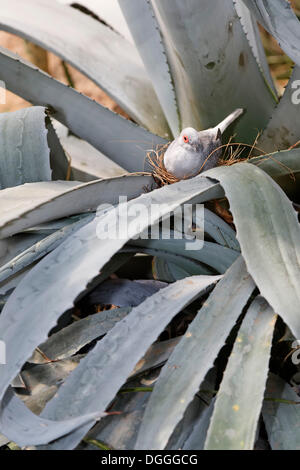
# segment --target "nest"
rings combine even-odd
[[[241,143],[233,143],[231,138],[228,143],[217,147],[205,160],[199,172],[201,174],[202,169],[206,163],[218,150],[222,149],[223,153],[222,158],[219,159],[218,166],[230,166],[236,163],[247,162],[251,157],[253,160],[253,152],[256,151],[256,154],[259,154],[259,158],[265,157],[265,159],[273,159],[280,165],[286,166],[275,159],[269,154],[267,154],[256,146],[256,144],[259,134],[252,145]],[[164,162],[164,155],[170,143],[161,146],[157,146],[156,150],[152,150],[147,153],[147,160],[152,169],[152,175],[159,186],[169,185],[181,181],[165,169]],[[292,172],[289,168],[291,177],[295,178]],[[292,148],[299,144],[300,142],[297,142]],[[189,179],[187,177],[183,179]]]

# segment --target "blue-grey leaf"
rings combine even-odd
[[[300,66],[300,26],[299,21],[290,4],[287,0],[243,0],[244,3],[255,16],[258,21],[278,42],[280,46],[285,52],[296,64]]]
[[[105,108],[96,102],[61,83],[9,51],[0,47],[0,79],[6,83],[9,90],[34,104],[51,108],[52,116],[64,124],[76,135],[89,143],[122,167],[129,171],[144,171],[146,152],[154,149],[158,146],[167,143],[164,139],[147,131],[143,128]]]
[[[67,160],[62,148],[48,119],[45,112],[45,108],[39,106],[27,108],[14,112],[0,114],[0,189],[21,185],[27,183],[41,181],[49,181],[58,177],[62,179],[66,177],[67,173]],[[55,170],[52,175],[52,169]]]
[[[277,318],[272,309],[262,297],[258,296],[251,304],[240,328],[231,354],[229,358],[217,396],[205,444],[205,450],[252,450],[255,444],[256,432],[263,401],[269,367],[269,363],[274,329]]]
[[[105,410],[138,361],[174,316],[178,313],[187,305],[204,293],[208,287],[219,280],[219,276],[194,276],[175,283],[161,290],[133,309],[130,314],[118,323],[95,347],[86,357],[69,377],[58,393],[46,406],[42,414],[43,418],[61,420],[74,415],[89,413],[93,410]],[[78,434],[68,444],[62,440],[54,444],[55,448],[67,448],[71,445],[77,444]],[[70,393],[72,389],[72,399],[70,402]],[[159,305],[159,318],[157,318],[158,307]],[[74,383],[78,384],[74,391]]]
[[[116,101],[135,120],[155,133],[162,131],[162,134],[169,131],[159,103],[136,50],[127,40],[103,24],[71,7],[54,2],[50,3],[46,0],[27,0],[26,3],[15,0],[8,2],[0,0],[0,8],[2,13],[0,21],[0,29],[16,34],[53,52],[76,67],[92,79]]]
[[[237,261],[231,266],[217,286],[208,298],[169,359],[162,371],[149,401],[139,433],[136,449],[164,449],[176,425],[182,418],[185,410],[197,391],[206,374],[211,367],[217,355],[242,311],[255,286],[247,271],[243,260],[240,256]]]
[[[274,111],[270,120],[266,128],[258,141],[258,147],[262,148],[265,152],[273,152],[277,150],[286,150],[295,144],[300,140],[300,132],[298,124],[300,114],[299,105],[300,66],[296,66],[293,71],[287,86],[286,87],[282,98]]]
[[[242,254],[245,260],[248,272],[251,274],[261,293],[269,303],[276,313],[278,313],[289,327],[296,338],[300,337],[300,318],[299,314],[300,302],[300,292],[298,286],[300,275],[300,228],[296,212],[288,198],[279,186],[263,171],[256,166],[246,163],[239,163],[229,167],[220,167],[207,171],[204,175],[209,175],[222,183],[230,204],[230,209],[233,215]]]
[[[270,373],[268,381],[262,413],[268,436],[268,439],[273,450],[300,450],[300,433],[299,424],[300,420],[299,395],[292,389],[290,385],[283,381],[280,377]]]
[[[236,124],[235,128],[239,141],[252,144],[257,135],[258,130],[264,129],[271,115],[276,103],[273,92],[271,93],[261,72],[247,40],[232,1],[216,0],[212,1],[202,0],[191,0],[187,1],[177,0],[153,0],[164,40],[175,86],[178,104],[182,122],[182,128],[191,126],[199,130],[215,126],[236,108],[243,108],[246,112]]]
[[[41,258],[61,244],[69,235],[90,221],[95,215],[88,215],[73,223],[74,224],[70,224],[40,240],[36,243],[32,245],[32,244],[26,249],[11,259],[0,267],[0,284],[8,279],[26,267],[32,264],[36,261]],[[18,235],[25,237],[30,238],[30,235]],[[31,238],[38,238],[32,235]],[[0,264],[1,266],[1,259]]]
[[[181,130],[180,125],[179,114],[173,82],[160,29],[150,0],[119,0],[119,3],[135,41],[136,46],[139,52],[160,102],[174,136],[177,136]]]
[[[147,282],[141,283],[138,281],[134,281],[123,279],[113,279],[105,281],[99,286],[91,292],[87,298],[87,303],[95,305],[100,304],[109,305],[111,304],[120,307],[133,307],[138,305],[148,297],[167,285],[167,284],[157,281],[156,284],[151,283],[147,286]]]
[[[130,308],[115,308],[110,310],[100,312],[100,313],[89,316],[81,320],[77,321],[53,334],[35,350],[28,362],[40,364],[47,362],[47,357],[51,360],[61,360],[69,357],[73,355],[86,345],[98,338],[106,334],[115,324],[126,316],[131,310]]]
[[[0,217],[0,238],[5,238],[14,234],[41,223],[64,217],[97,209],[100,204],[115,204],[119,202],[119,195],[127,196],[129,200],[138,196],[152,186],[153,180],[151,176],[135,175],[126,175],[126,176],[109,179],[99,180],[84,183],[65,181],[55,181],[39,183],[32,183],[12,188],[8,188],[0,192],[0,203],[3,208]],[[16,200],[21,200],[20,204],[16,204]]]
[[[266,54],[263,46],[259,29],[256,19],[243,2],[243,0],[233,0],[234,5],[240,20],[242,26],[246,35],[253,53],[257,61],[263,75],[264,75],[265,79],[272,90],[276,99],[277,99],[277,91],[272,78],[270,71],[269,65],[267,61]]]

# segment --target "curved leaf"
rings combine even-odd
[[[5,82],[9,90],[34,104],[41,105],[51,109],[52,115],[59,121],[64,124],[76,135],[89,143],[115,162],[129,171],[144,171],[146,153],[167,141],[151,133],[109,110],[73,89],[54,79],[31,64],[25,61],[11,52],[0,47],[0,79]]]
[[[246,271],[245,264],[240,256],[237,261],[231,266],[209,297],[189,327],[183,338],[175,349],[161,373],[150,398],[137,439],[136,449],[164,449],[176,425],[181,419],[186,408],[197,392],[200,385],[233,327],[255,286],[251,278]]]
[[[155,340],[159,334],[175,315],[180,312],[183,308],[197,298],[211,285],[217,281],[220,277],[212,276],[195,276],[177,282],[161,290],[133,309],[129,315],[118,323],[95,347],[82,361],[53,399],[48,403],[41,416],[51,419],[61,419],[65,416],[81,413],[87,413],[93,409],[105,409],[133,369],[138,359],[142,357],[148,348]],[[156,315],[158,304],[160,308],[159,322]],[[61,443],[54,443],[55,448],[62,447],[63,439]],[[70,403],[70,389],[74,397]],[[79,384],[74,394],[74,383]],[[88,385],[89,394],[85,393]],[[67,448],[65,443],[63,448]]]
[[[86,304],[95,305],[101,304],[108,305],[114,305],[120,307],[133,307],[138,305],[148,297],[167,285],[167,284],[157,281],[146,280],[142,281],[138,280],[134,281],[126,279],[121,279],[111,279],[103,282],[91,292],[86,300]]]
[[[205,444],[205,450],[252,450],[254,446],[257,426],[263,401],[268,372],[273,333],[276,321],[276,316],[268,304],[262,297],[258,296],[252,303],[240,328],[219,389]]]
[[[0,0],[1,15],[0,22],[0,29],[19,35],[30,41],[55,53],[76,67],[88,76],[113,98],[133,118],[138,122],[154,132],[163,134],[169,131],[159,103],[136,50],[129,42],[110,28],[73,8],[54,1],[50,3],[46,0],[27,0],[26,3],[15,0],[10,1]]]
[[[212,1],[202,0],[191,0],[183,2],[179,0],[154,0],[155,9],[163,35],[174,82],[182,121],[182,128],[192,126],[199,130],[210,127],[214,127],[236,108],[244,108],[246,112],[235,126],[239,140],[248,143],[253,142],[257,135],[257,131],[265,127],[271,115],[276,103],[259,69],[239,20],[232,1],[216,0]]]
[[[2,409],[1,418],[1,427],[6,429],[10,440],[14,442],[18,441],[20,446],[27,445],[27,443],[37,441],[42,442],[55,439],[56,433],[65,435],[73,429],[76,429],[85,424],[92,426],[93,422],[106,414],[92,413],[86,415],[68,419],[64,421],[53,421],[41,418],[35,415],[15,396],[10,388],[9,388],[4,397],[1,404]]]
[[[26,249],[24,251],[20,252],[6,263],[1,265],[1,260],[0,263],[0,284],[16,274],[18,272],[29,266],[39,259],[41,258],[54,249],[68,237],[72,233],[90,221],[95,216],[93,215],[83,217],[79,220],[73,223],[68,225],[31,245]]]
[[[72,135],[60,139],[62,145],[67,152],[70,159],[70,163],[72,171],[72,179],[85,182],[102,178],[110,178],[120,176],[127,174],[127,171],[122,168],[88,143]]]
[[[300,400],[298,395],[294,392],[292,388],[279,377],[271,373],[267,384],[266,397],[263,408],[263,417],[267,432],[270,444],[273,450],[300,450],[300,432],[299,428],[300,416],[300,409],[298,404],[291,404],[294,402],[299,403]],[[282,402],[280,400],[292,402],[292,403]]]
[[[174,87],[159,26],[150,0],[119,0],[119,3],[125,17],[149,76],[151,79],[155,90],[174,136],[177,136],[180,132],[180,124]]]
[[[27,183],[41,181],[51,181],[53,168],[53,179],[65,178],[67,174],[68,163],[54,131],[43,107],[32,107],[9,113],[0,113],[0,189],[11,187]]]
[[[234,219],[242,254],[245,260],[248,270],[260,291],[275,311],[282,317],[293,333],[296,338],[300,337],[300,292],[298,286],[300,275],[300,228],[296,214],[291,203],[278,185],[264,172],[257,167],[246,163],[241,163],[228,167],[221,167],[210,170],[204,174],[220,181],[226,193]]]
[[[145,191],[145,187],[152,184],[152,177],[129,175],[127,176],[102,180],[98,180],[83,184],[76,182],[61,181],[44,183],[33,183],[6,189],[0,192],[0,203],[3,208],[0,217],[0,238],[4,238],[40,223],[76,214],[90,210],[96,210],[99,204],[104,203],[113,204],[118,203],[119,194],[126,195],[130,199],[136,197]]]
[[[289,2],[285,0],[242,0],[260,23],[278,42],[280,46],[293,61],[298,65],[300,65],[300,26],[299,21],[292,8]]]
[[[288,195],[290,199],[297,200],[300,176],[300,149],[296,148],[295,149],[287,150],[270,154],[265,156],[251,158],[247,161],[256,165],[274,179]]]
[[[196,260],[214,269],[219,273],[223,274],[239,256],[238,252],[211,242],[204,242],[203,247],[199,250],[191,250],[187,252],[185,247],[187,239],[177,240],[178,239],[163,240],[157,240],[151,239],[147,240],[140,239],[136,240],[131,240],[129,245],[145,247],[150,250],[154,249],[178,254],[187,258]]]
[[[243,29],[246,35],[253,53],[264,76],[268,84],[272,90],[276,99],[277,99],[277,93],[266,57],[266,55],[261,39],[260,33],[256,19],[245,5],[242,0],[233,0],[234,5],[237,12],[239,16]]]
[[[73,355],[83,347],[106,333],[113,328],[115,324],[126,316],[131,310],[131,308],[115,308],[110,310],[100,312],[100,313],[89,316],[81,320],[77,321],[53,334],[45,342],[41,344],[28,361],[32,363],[41,364],[47,362],[46,357],[52,360],[59,360],[67,358]]]
[[[0,390],[2,395],[11,381],[17,374],[25,360],[40,343],[46,339],[48,331],[54,326],[61,313],[71,307],[75,298],[85,289],[88,282],[98,275],[99,271],[120,248],[125,244],[126,240],[100,239],[102,231],[106,234],[105,225],[115,218],[118,207],[97,218],[72,235],[62,244],[46,257],[27,274],[10,297],[3,309],[0,318],[1,338],[7,343],[7,355],[10,359],[6,365],[0,365]],[[194,200],[202,202],[212,197],[222,197],[223,193],[219,185],[202,177],[190,182],[184,181],[170,187],[165,187],[145,194],[135,201],[128,202],[128,208],[135,205],[137,201],[152,209],[150,221],[147,216],[142,224],[133,217],[131,237],[141,232],[150,224],[157,223],[158,219],[164,216],[184,202]],[[14,348],[15,340],[20,336],[28,338],[19,349]],[[45,312],[40,321],[36,323],[36,317],[42,309]],[[11,409],[5,407],[4,411],[10,416]],[[158,206],[163,197],[164,203],[162,207]],[[62,281],[65,289],[60,289]],[[19,321],[14,320],[16,314]]]
[[[298,123],[300,114],[299,107],[299,102],[300,66],[294,68],[288,84],[281,99],[276,107],[268,124],[262,135],[258,141],[258,146],[267,152],[273,152],[277,150],[284,150],[289,148],[300,140],[300,132]],[[295,92],[295,96],[296,102],[293,97]]]
[[[240,251],[239,244],[236,238],[235,231],[222,219],[213,212],[205,208],[204,209],[204,232],[214,239],[218,244],[236,251]]]

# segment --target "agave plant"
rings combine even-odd
[[[0,302],[0,340],[6,348],[6,364],[1,364],[0,385],[1,396],[0,429],[3,441],[43,449],[103,448],[134,449],[253,449],[261,435],[272,449],[299,449],[300,443],[298,395],[290,380],[298,368],[288,360],[281,366],[293,340],[300,338],[300,232],[296,209],[300,165],[300,152],[295,145],[300,138],[299,111],[293,97],[300,73],[300,24],[286,0],[118,0],[135,42],[135,46],[105,24],[69,6],[45,0],[0,0],[0,28],[21,36],[60,56],[94,81],[121,106],[133,120],[127,120],[59,82],[8,50],[0,49],[0,78],[7,88],[35,105],[25,110],[0,114]],[[144,172],[147,151],[164,145],[188,125],[200,130],[215,125],[237,107],[246,110],[234,129],[236,141],[262,149],[261,156],[211,169],[191,179],[158,188],[150,172]],[[184,239],[144,239],[137,236],[186,203],[205,204],[203,249],[186,251]],[[280,101],[271,76],[259,32],[257,21],[272,35],[295,64],[290,81]],[[119,214],[119,196],[128,197],[120,209],[130,211],[137,203],[151,208],[151,218],[131,216],[131,234],[126,238],[105,237],[105,230]],[[213,211],[215,200],[228,201],[234,224],[229,224]],[[90,305],[119,306],[94,313]],[[102,203],[112,205],[96,213]],[[57,122],[65,125],[56,134]]]

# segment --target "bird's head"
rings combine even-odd
[[[201,143],[199,137],[199,133],[193,128],[189,127],[184,129],[183,129],[178,139],[178,144],[182,146],[187,149],[198,151]]]

